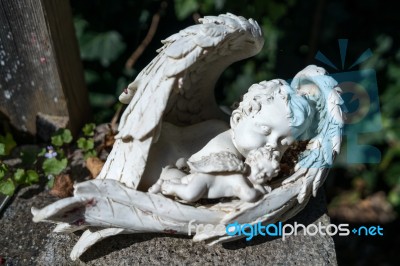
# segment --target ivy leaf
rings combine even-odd
[[[55,146],[60,147],[64,144],[67,144],[71,142],[73,138],[70,130],[68,129],[61,129],[57,131],[54,136],[51,137],[51,143]]]
[[[26,178],[28,183],[30,184],[39,182],[39,176],[37,172],[33,170],[28,170],[26,173],[27,178]]]
[[[90,150],[88,151],[84,154],[84,158],[85,160],[91,157],[95,157],[97,156],[97,152],[94,150]]]
[[[61,135],[56,135],[51,137],[51,141],[52,145],[59,147],[63,145],[63,141]]]
[[[9,177],[7,180],[0,181],[0,193],[1,193],[8,196],[12,196],[14,193],[16,187],[15,186],[13,182]]]
[[[69,129],[62,129],[62,134],[61,134],[63,142],[68,144],[71,143],[71,142],[73,139],[71,132]]]
[[[91,138],[87,139],[82,137],[78,139],[77,144],[79,148],[85,151],[88,151],[94,148],[94,140]]]
[[[109,32],[97,33],[87,33],[85,38],[81,38],[80,42],[81,54],[82,59],[87,60],[99,60],[103,67],[108,67],[111,63],[117,59],[120,54],[124,51],[126,46],[122,39],[122,36],[118,32],[114,31],[107,31]]]
[[[68,162],[66,158],[62,159],[63,160],[58,160],[55,158],[49,158],[51,159],[46,159],[43,163],[42,168],[46,176],[51,175],[57,175],[61,173],[66,167]]]
[[[0,144],[1,142],[4,146],[4,154],[2,155],[8,155],[11,151],[16,145],[16,143],[13,137],[10,133],[7,133],[5,136],[1,135],[0,136]]]
[[[13,176],[14,179],[17,184],[21,184],[25,183],[26,178],[25,175],[25,170],[23,169],[17,169]]]
[[[85,136],[93,136],[94,134],[94,130],[96,126],[94,123],[88,123],[90,124],[86,124],[82,129],[83,132]]]

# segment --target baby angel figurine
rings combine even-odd
[[[284,80],[271,80],[252,85],[244,96],[242,101],[237,109],[233,111],[230,122],[231,128],[212,139],[199,151],[191,156],[188,160],[182,159],[178,160],[176,167],[167,167],[163,169],[159,181],[150,188],[148,192],[155,193],[161,192],[166,195],[174,195],[188,202],[193,202],[203,198],[237,197],[248,202],[256,201],[260,197],[271,189],[265,184],[280,173],[279,163],[284,153],[298,135],[298,130],[294,125],[298,123],[304,124],[305,117],[293,117],[289,107],[289,93],[290,87]]]
[[[203,157],[200,161],[193,162],[187,161],[186,166],[183,158],[178,161],[176,167],[172,166],[164,168],[158,182],[149,189],[149,192],[154,193],[161,192],[165,195],[174,195],[188,202],[194,202],[202,198],[212,199],[226,197],[237,197],[244,201],[254,202],[262,195],[270,191],[270,187],[264,184],[269,181],[274,177],[278,175],[280,169],[278,159],[280,154],[276,151],[273,151],[271,147],[266,146],[249,152],[247,157],[245,163],[232,153],[227,152],[213,153],[208,156]],[[190,174],[186,171],[190,168]]]

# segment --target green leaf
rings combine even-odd
[[[88,151],[94,148],[94,140],[91,138],[89,138],[87,139],[82,137],[78,139],[77,144],[79,148],[85,151]]]
[[[71,142],[73,139],[71,132],[69,129],[62,129],[61,134],[63,142],[68,144],[71,143]]]
[[[66,167],[68,162],[66,158],[62,159],[63,160],[58,160],[55,158],[49,158],[51,159],[46,159],[43,163],[42,168],[46,176],[51,174],[53,175],[57,175],[61,173]]]
[[[122,36],[118,32],[114,31],[108,31],[110,32],[98,33],[87,33],[84,38],[81,39],[80,45],[81,55],[82,59],[87,60],[99,60],[101,64],[105,67],[107,67],[118,58],[119,55],[124,51],[126,46],[122,39]]]
[[[73,138],[70,130],[68,129],[59,129],[51,138],[51,143],[55,146],[60,147],[64,144],[67,144],[71,142]]]
[[[396,207],[400,206],[400,186],[396,186],[389,192],[388,199],[389,202]]]
[[[0,136],[0,143],[4,144],[4,148],[5,154],[2,155],[6,155],[10,154],[11,150],[16,146],[16,142],[14,141],[13,136],[9,133],[8,132],[5,136],[1,135]]]
[[[63,140],[61,136],[62,135],[54,135],[56,136],[52,136],[51,139],[51,143],[55,146],[59,147],[63,145]]]
[[[0,143],[0,155],[5,155],[5,145],[2,143]]]
[[[15,186],[13,182],[9,177],[7,180],[0,181],[0,193],[4,194],[5,195],[12,196],[14,193],[16,187]]]
[[[14,179],[17,184],[21,184],[25,183],[26,178],[25,174],[25,170],[23,169],[17,169],[13,176]]]
[[[97,156],[97,152],[94,150],[90,150],[85,153],[84,158],[85,160],[91,157],[95,157]]]
[[[94,134],[94,130],[96,126],[94,123],[88,123],[90,124],[86,124],[82,129],[83,132],[85,136],[93,136]]]
[[[52,175],[47,183],[48,188],[50,188],[51,189],[54,185],[55,177],[53,176]]]
[[[6,165],[2,163],[0,163],[0,179],[4,177],[6,174],[7,170],[8,170]]]
[[[45,152],[47,152],[45,148],[41,148],[43,149],[36,155],[42,157],[47,153]]]
[[[33,170],[29,170],[26,172],[27,178],[27,182],[30,184],[39,182],[39,176],[37,172]]]

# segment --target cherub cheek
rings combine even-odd
[[[245,137],[243,137],[243,139],[242,144],[247,148],[250,150],[256,149],[261,147],[265,145],[265,139],[256,134],[250,134]]]

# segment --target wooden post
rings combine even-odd
[[[73,26],[69,0],[0,0],[0,113],[7,118],[13,127],[20,131],[35,135],[37,131],[36,124],[37,116],[40,112],[46,117],[53,117],[59,121],[67,121],[68,126],[75,134],[90,117],[90,108],[88,100],[88,94],[84,82],[83,69],[79,54],[79,50]]]

